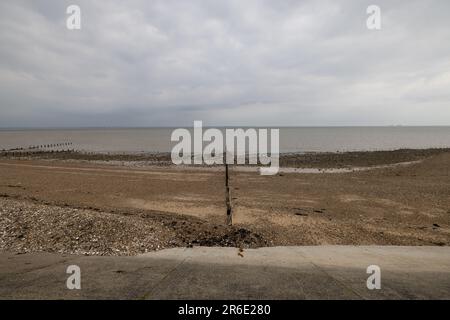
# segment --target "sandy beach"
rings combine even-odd
[[[372,152],[330,153],[283,156],[280,163],[286,167],[325,169],[346,167],[346,172],[332,172],[319,170],[315,173],[283,172],[275,176],[261,176],[255,172],[230,167],[230,182],[233,212],[233,226],[226,226],[224,174],[223,168],[178,168],[167,163],[167,155],[154,156],[150,159],[134,155],[102,155],[70,153],[50,153],[21,156],[3,155],[0,160],[0,250],[16,252],[52,252],[97,255],[132,255],[167,248],[193,246],[227,246],[244,248],[270,246],[309,245],[422,245],[450,246],[450,150],[444,149]]]

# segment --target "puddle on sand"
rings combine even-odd
[[[405,166],[415,164],[422,162],[422,159],[417,161],[413,161],[382,165],[374,166],[361,167],[339,168],[303,168],[279,167],[279,173],[316,173],[314,174],[323,173],[346,173],[360,171],[365,171],[377,169],[390,168],[401,166]],[[231,168],[235,171],[246,172],[258,172],[260,167],[240,166],[234,166]]]

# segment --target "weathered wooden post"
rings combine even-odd
[[[223,155],[224,159],[225,171],[225,177],[226,197],[226,202],[227,212],[226,221],[227,225],[232,225],[232,212],[231,197],[229,183],[229,167],[226,161],[226,149]]]

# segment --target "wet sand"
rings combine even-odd
[[[450,148],[435,148],[431,149],[403,149],[388,151],[365,151],[336,153],[328,152],[302,153],[285,153],[280,155],[280,166],[284,167],[303,168],[340,168],[363,167],[376,166],[406,162],[412,162],[443,153],[450,152]],[[74,161],[104,164],[123,165],[136,167],[153,166],[173,166],[170,153],[139,153],[133,154],[111,153],[100,153],[73,151],[55,150],[53,152],[40,150],[20,150],[18,151],[0,152],[0,159],[43,160],[58,160],[76,162]]]
[[[147,160],[103,158],[85,159],[58,154],[18,159],[7,157],[0,158],[0,249],[19,252],[40,251],[110,255],[128,255],[165,248],[197,245],[250,247],[292,245],[450,245],[450,151],[441,149],[330,154],[294,156],[298,161],[313,157],[304,168],[351,168],[357,166],[380,166],[402,162],[414,162],[404,165],[375,168],[371,170],[336,173],[284,173],[274,176],[261,176],[255,172],[230,169],[230,181],[233,211],[233,226],[226,226],[225,186],[223,169],[201,170],[143,163],[134,167],[130,162]]]

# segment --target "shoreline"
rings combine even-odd
[[[430,148],[426,149],[403,149],[371,151],[327,152],[318,152],[280,153],[280,167],[289,168],[306,168],[329,169],[338,169],[356,167],[374,167],[402,163],[419,161],[429,157],[448,152],[450,152],[450,148]],[[53,151],[16,151],[0,152],[0,159],[19,160],[56,160],[72,162],[82,162],[141,167],[149,166],[174,167],[171,160],[171,154],[167,152],[155,152],[135,154],[136,153],[101,153],[74,151],[55,150]],[[219,167],[222,165],[185,165],[190,168],[201,167]],[[256,165],[244,165],[247,167],[258,166]]]

